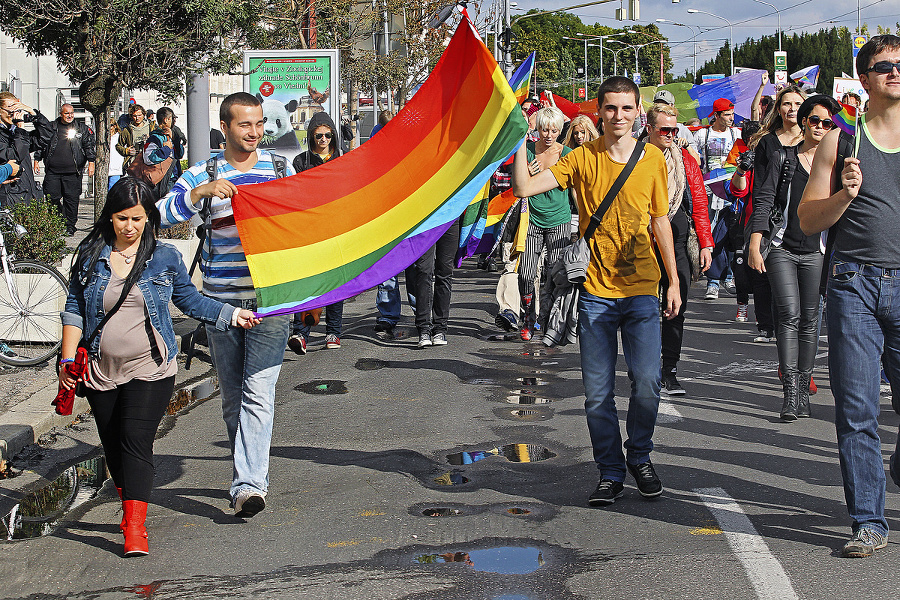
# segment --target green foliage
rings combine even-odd
[[[830,94],[835,76],[839,78],[842,72],[852,73],[851,33],[845,26],[811,33],[788,35],[783,37],[782,49],[787,52],[788,59],[787,72],[791,73],[812,65],[820,64],[820,75],[816,92]],[[743,44],[735,45],[734,60],[735,66],[774,71],[774,53],[778,48],[778,39],[776,34],[756,40],[748,39]],[[705,73],[728,73],[731,68],[727,43],[714,58],[698,68],[697,84],[701,81],[701,75]]]
[[[64,236],[66,231],[64,220],[45,198],[17,204],[12,209],[13,220],[27,229],[28,233],[20,239],[13,235],[4,235],[5,241],[17,259],[29,259],[42,261],[51,264],[55,264],[62,259],[66,249]]]

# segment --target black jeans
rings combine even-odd
[[[174,391],[175,376],[157,381],[132,380],[112,390],[106,391],[87,390],[86,397],[93,412],[109,469],[116,487],[122,488],[123,499],[149,502],[154,477],[153,444],[158,427]]]
[[[732,267],[737,293],[737,302],[741,304],[748,304],[751,292],[754,298],[754,309],[757,327],[760,332],[775,332],[773,313],[773,304],[771,287],[767,275],[750,268],[746,263],[743,248],[733,254]]]
[[[663,373],[674,372],[681,354],[686,306],[691,282],[691,269],[689,257],[687,251],[687,242],[689,230],[689,222],[687,216],[683,210],[677,210],[671,221],[677,274],[679,280],[681,299],[681,307],[677,316],[671,319],[662,318],[661,327]],[[660,284],[663,298],[670,283],[660,255],[657,249],[657,258],[660,266],[661,276]]]
[[[783,373],[795,371],[812,371],[817,350],[819,305],[820,301],[819,286],[824,257],[821,253],[797,254],[780,247],[771,249],[765,261],[768,277],[771,285],[777,318],[777,343],[780,367]]]
[[[74,230],[77,221],[79,200],[82,190],[82,176],[77,173],[69,173],[61,174],[48,171],[45,176],[43,186],[44,193],[50,197],[51,202],[64,219],[68,230]]]
[[[420,333],[446,333],[449,315],[453,268],[456,254],[459,246],[460,230],[458,219],[450,227],[427,252],[414,263],[407,271],[407,283],[412,282],[416,299],[415,322]]]

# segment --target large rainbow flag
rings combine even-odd
[[[494,172],[521,144],[528,127],[506,78],[467,20],[463,20],[427,81],[401,111],[369,142],[341,157],[294,176],[253,185],[240,186],[233,202],[235,219],[256,291],[259,315],[285,314],[328,305],[369,289],[399,273],[427,251],[465,209]]]
[[[536,53],[533,51],[513,73],[510,78],[509,82],[519,104],[520,104],[528,97],[531,78],[535,65]]]

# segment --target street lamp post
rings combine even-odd
[[[599,46],[600,50],[600,77],[601,83],[604,79],[603,62],[603,40],[609,38],[628,33],[629,34],[636,33],[632,30],[624,30],[626,31],[617,32],[601,36],[597,36],[586,38],[586,42],[588,41],[599,40],[600,42]],[[586,55],[587,55],[585,46],[585,79],[587,79]],[[584,36],[585,34],[576,31],[576,35],[580,36]]]
[[[642,45],[643,46],[650,45],[654,43],[660,43],[660,70],[659,85],[665,85],[664,76],[664,66],[663,47],[664,43],[668,41],[664,38],[660,38],[645,31],[637,31],[636,33],[642,34],[653,38],[653,41]]]
[[[733,24],[727,19],[719,15],[709,12],[696,9],[689,9],[686,11],[690,14],[701,13],[721,19],[728,23],[730,31],[729,44],[730,55],[731,71],[730,75],[734,76],[734,55],[733,32]]]
[[[764,4],[770,7],[776,11],[778,22],[778,50],[781,51],[782,49],[782,30],[781,26],[780,13],[779,9],[772,4],[763,0],[753,0],[756,2]]]
[[[697,72],[696,55],[697,57],[696,48],[696,38],[700,32],[700,28],[695,26],[680,23],[657,17],[656,22],[665,23],[689,28],[693,34],[692,38],[693,44],[693,77],[696,81]],[[695,34],[694,32],[694,27],[698,28]]]

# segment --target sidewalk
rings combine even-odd
[[[64,427],[70,424],[81,414],[89,410],[88,402],[83,398],[76,398],[72,416],[57,415],[51,404],[57,393],[57,375],[53,361],[33,367],[14,367],[0,364],[0,372],[3,376],[4,385],[0,394],[0,465],[40,438],[44,434],[56,427]],[[205,395],[195,397],[199,399],[211,396],[218,388],[217,377],[207,358],[196,357],[189,371],[184,370],[184,354],[179,354],[179,370],[176,379],[176,395],[182,391],[193,394],[202,389]],[[79,207],[79,218],[75,235],[65,238],[70,252],[84,239],[93,222],[93,198],[83,195]],[[176,337],[180,349],[182,345],[182,337],[193,331],[197,323],[173,309]],[[69,262],[66,258],[57,267],[64,276],[68,278]]]

